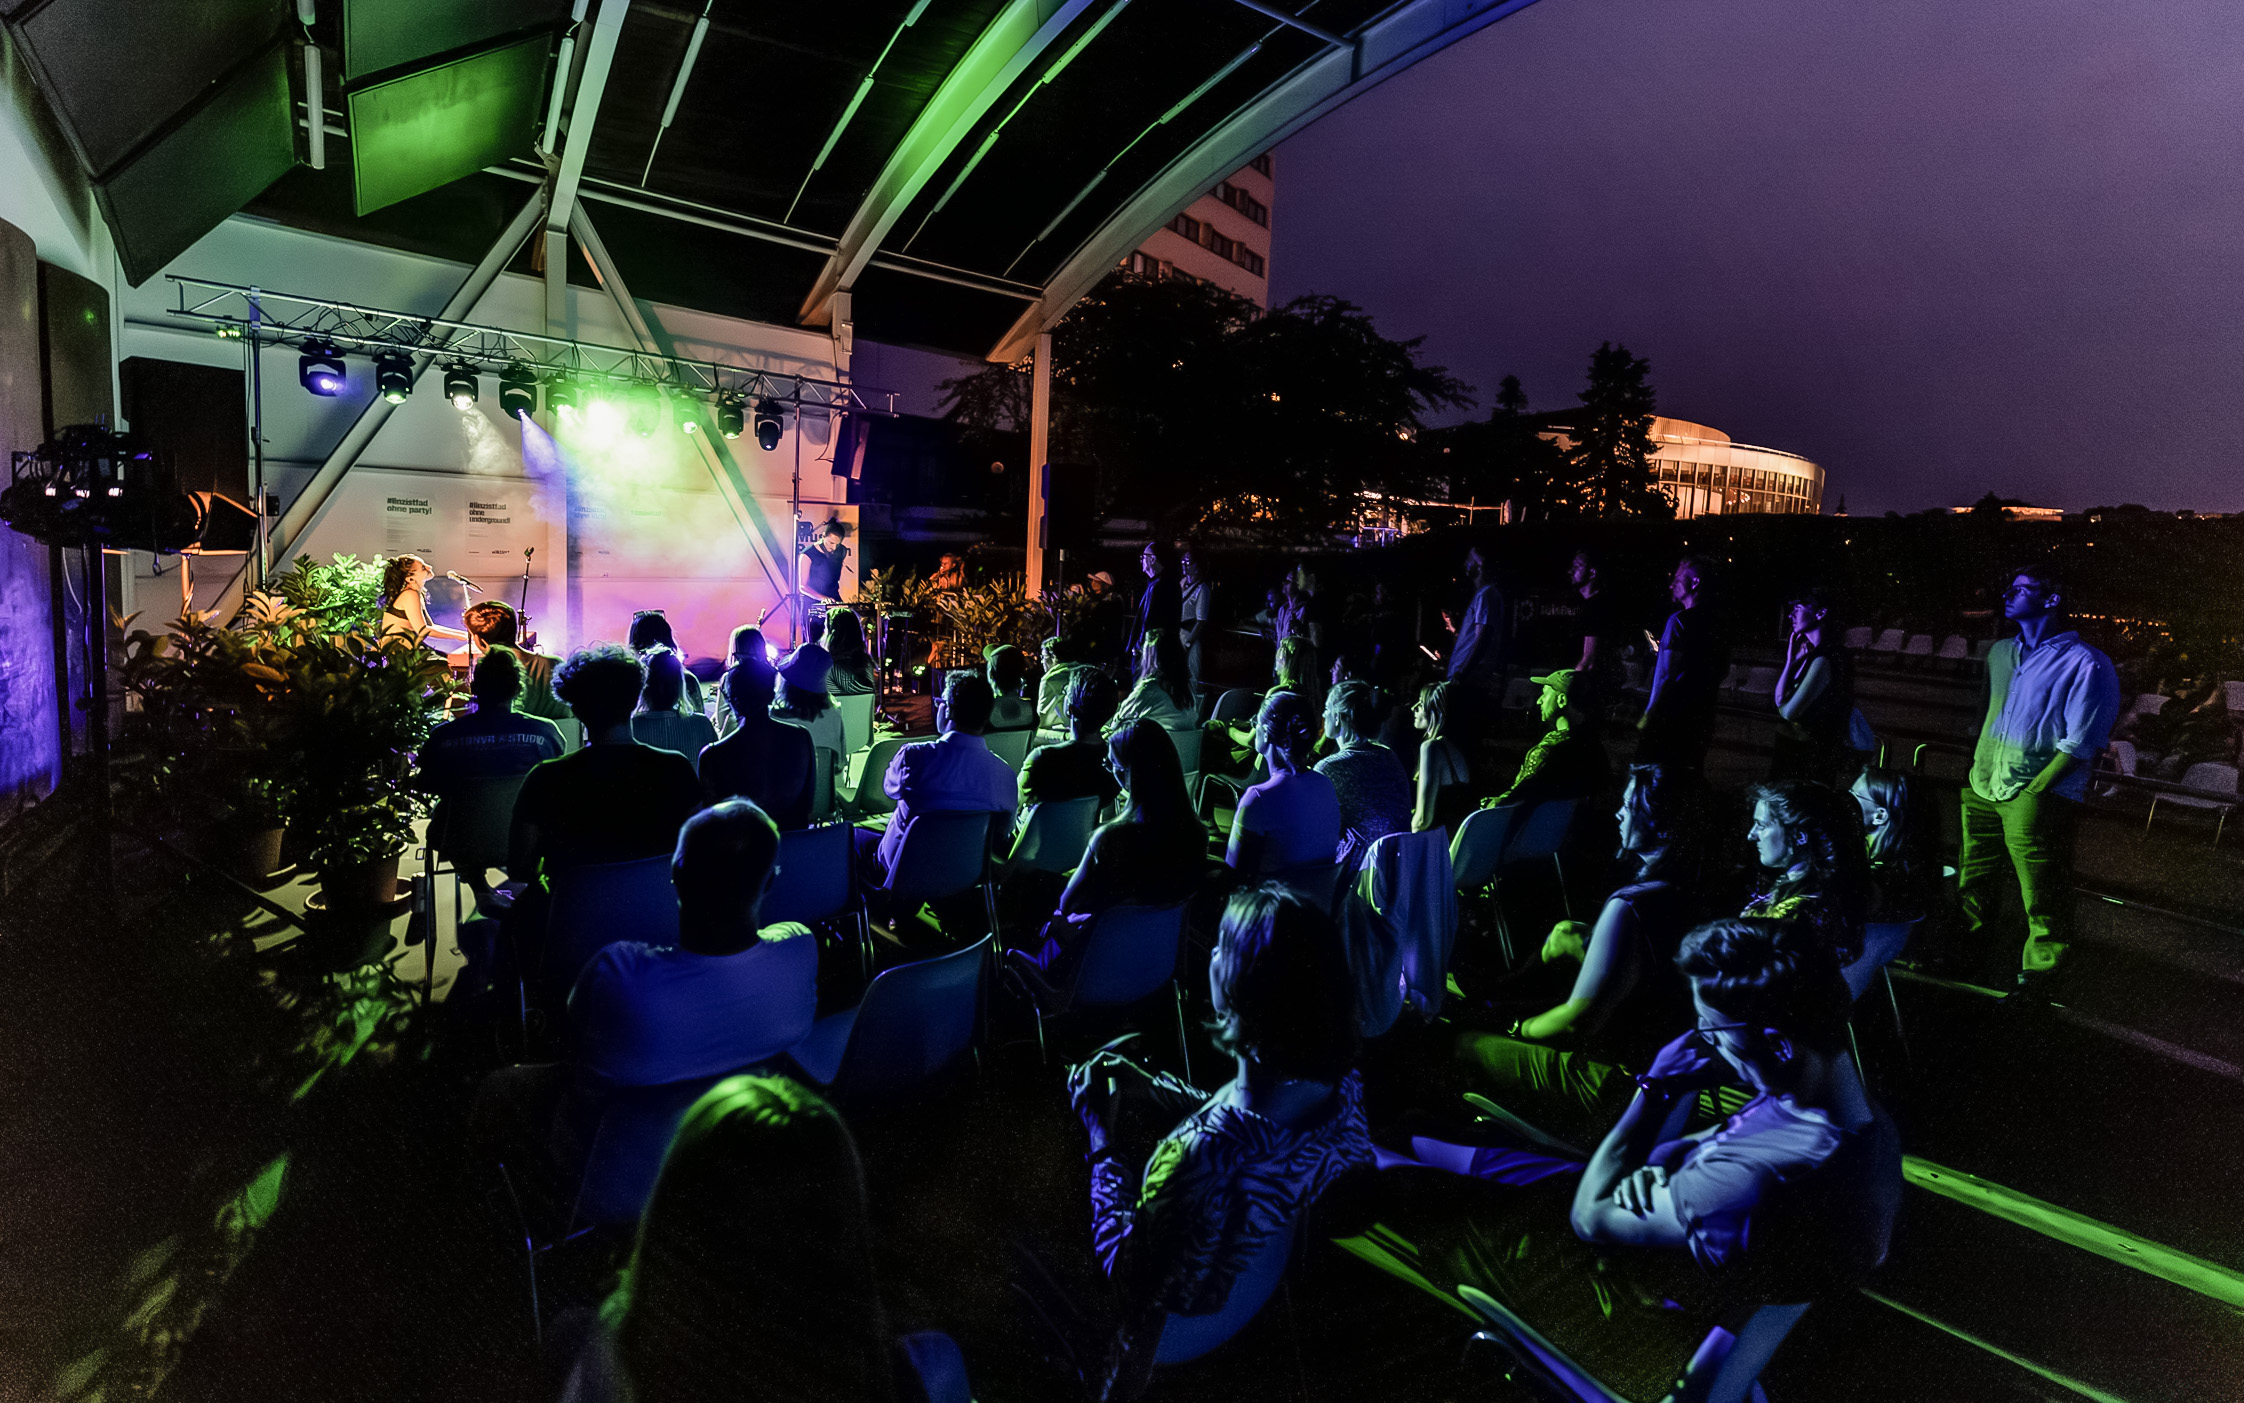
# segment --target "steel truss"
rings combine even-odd
[[[895,417],[897,394],[799,373],[761,370],[381,309],[169,274],[179,297],[172,316],[213,323],[222,336],[255,335],[260,341],[332,344],[343,352],[395,353],[496,371],[527,366],[544,382],[564,375],[578,382],[646,385],[692,398],[770,401],[798,409]]]

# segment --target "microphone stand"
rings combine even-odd
[[[531,631],[529,626],[531,617],[526,609],[531,563],[535,547],[526,547],[523,552],[524,564],[521,579],[518,612],[518,635],[526,647],[530,646]]]

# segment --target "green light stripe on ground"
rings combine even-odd
[[[1911,1156],[1904,1156],[1904,1175],[1909,1183],[2080,1249],[2165,1280],[2236,1309],[2244,1309],[2244,1274],[2125,1232],[2110,1225],[1969,1174]]]
[[[2128,1403],[2124,1398],[2045,1367],[1952,1325],[1863,1287],[1860,1293],[1867,1298],[1994,1355],[2043,1379],[2099,1403]]]

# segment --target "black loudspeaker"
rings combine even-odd
[[[215,494],[244,503],[251,497],[248,476],[248,431],[243,370],[132,356],[120,364],[122,412],[135,437],[152,448],[172,466],[184,491]]]
[[[1066,551],[1073,560],[1082,560],[1095,542],[1098,469],[1082,465],[1049,463],[1042,470],[1046,504],[1044,545],[1047,551]]]
[[[109,374],[109,288],[48,262],[39,264],[39,406],[43,436],[50,437],[64,425],[104,423],[115,414],[115,383]]]

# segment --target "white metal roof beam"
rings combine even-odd
[[[1028,354],[1039,334],[1050,329],[1128,254],[1216,182],[1326,114],[1427,57],[1530,4],[1534,0],[1407,0],[1353,36],[1349,47],[1327,49],[1209,131],[1108,217],[1048,280],[1042,300],[1025,310],[987,359],[1010,364]]]
[[[548,332],[558,333],[565,321],[567,298],[567,233],[581,183],[589,145],[630,0],[601,0],[586,47],[585,57],[554,167],[545,223],[545,272]],[[567,80],[566,72],[556,72],[556,86]]]
[[[1093,4],[1095,0],[1010,0],[953,68],[890,157],[846,227],[836,251],[828,257],[802,307],[799,319],[808,326],[830,323],[834,293],[852,288],[906,209],[1008,88]]]

